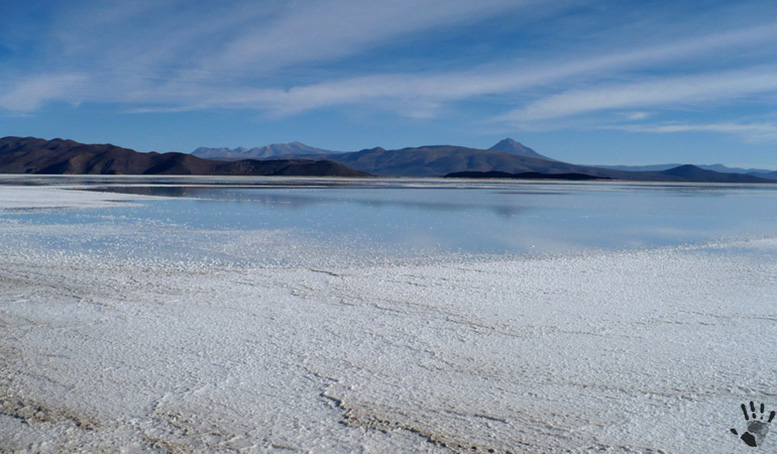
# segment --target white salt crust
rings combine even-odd
[[[94,208],[112,206],[117,206],[145,198],[144,196],[90,191],[65,189],[42,186],[18,186],[2,185],[0,189],[0,212],[5,210],[24,209],[78,208]]]
[[[224,263],[209,258],[214,250],[187,260],[69,251],[36,242],[48,235],[76,239],[97,233],[82,226],[29,226],[0,221],[0,452],[197,452],[404,453],[408,452],[587,453],[678,453],[753,452],[728,429],[746,430],[739,404],[752,400],[777,408],[777,368],[773,349],[777,339],[777,238],[764,238],[680,248],[484,260],[449,257],[418,263],[356,264],[319,245],[306,245],[284,232],[245,232],[216,240],[214,248],[272,249],[300,256],[296,262]],[[124,238],[135,230],[115,226],[102,233],[109,238]],[[766,437],[765,453],[776,448],[777,433]],[[191,232],[161,232],[186,241]]]

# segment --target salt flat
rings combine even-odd
[[[0,210],[19,209],[35,209],[79,207],[98,207],[115,206],[121,202],[129,203],[133,200],[142,199],[142,196],[115,194],[108,194],[71,189],[63,190],[49,187],[29,186],[17,186],[5,185],[0,192]]]
[[[337,252],[276,231],[211,232],[158,230],[160,237],[184,242],[207,235],[210,253],[187,259],[57,250],[39,243],[40,237],[124,239],[135,227],[31,226],[0,220],[0,452],[269,452],[336,453],[472,452],[524,453],[678,453],[753,452],[728,429],[745,430],[740,404],[751,399],[775,407],[777,372],[772,349],[777,339],[777,237],[761,237],[685,246],[637,250],[487,258],[451,255],[420,261],[390,260],[360,263],[338,258]],[[212,251],[235,248],[246,254],[268,249],[301,257],[293,264],[219,262]],[[84,194],[60,190],[58,195],[76,204]],[[95,204],[110,203],[114,195],[93,195]],[[763,449],[775,449],[777,436],[770,434]]]

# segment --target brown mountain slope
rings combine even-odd
[[[109,144],[99,144],[89,145],[69,140],[58,139],[48,140],[29,137],[5,137],[0,140],[0,173],[64,174],[171,175],[287,175],[310,176],[365,176],[365,173],[352,170],[343,165],[329,161],[293,160],[258,161],[248,160],[231,162],[213,161],[182,153],[143,153]]]

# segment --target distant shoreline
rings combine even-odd
[[[578,181],[607,180],[613,180],[609,177],[599,177],[591,175],[579,173],[546,173],[532,172],[514,173],[491,171],[489,172],[456,172],[445,175],[443,178],[457,178],[480,179],[508,179],[531,180],[555,180]]]

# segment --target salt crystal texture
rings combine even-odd
[[[674,453],[743,452],[749,448],[728,430],[743,425],[740,403],[774,398],[777,373],[772,350],[777,342],[777,238],[648,250],[475,260],[445,257],[425,263],[349,264],[327,255],[283,267],[270,264],[220,264],[203,260],[133,259],[39,248],[17,224],[0,222],[0,234],[5,235],[0,261],[0,452],[260,452],[343,453],[351,452]],[[116,197],[59,191],[53,206],[103,205]],[[42,226],[49,234],[85,235],[81,226]],[[23,188],[24,197],[4,206],[30,206],[38,188]],[[264,244],[261,230],[247,244]],[[777,437],[766,437],[767,446],[777,446]]]

